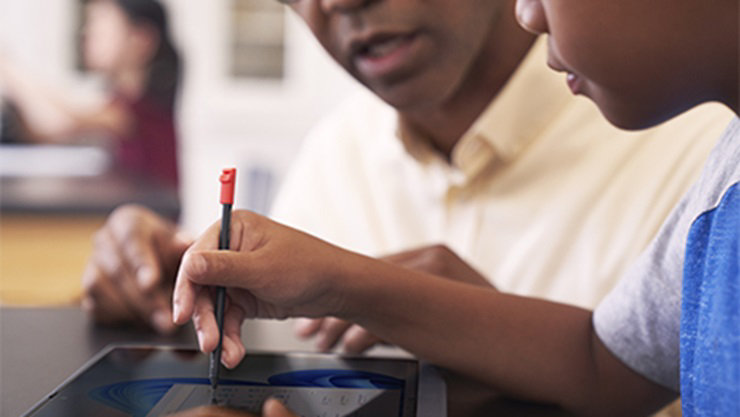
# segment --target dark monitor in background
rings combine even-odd
[[[0,105],[0,144],[17,144],[26,142],[24,129],[20,119],[20,115],[14,105],[4,100]]]

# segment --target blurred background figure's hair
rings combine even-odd
[[[173,109],[181,76],[182,68],[181,57],[173,44],[166,11],[160,2],[156,0],[92,0],[96,1],[110,1],[119,6],[133,23],[139,25],[150,25],[157,33],[159,37],[159,47],[151,62],[149,77],[144,94],[156,100],[166,109]]]

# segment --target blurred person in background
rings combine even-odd
[[[81,108],[66,96],[70,93],[47,88],[4,55],[0,55],[0,91],[22,125],[24,140],[36,143],[73,143],[93,135],[111,138],[114,151],[115,169],[128,176],[176,189],[178,184],[177,147],[175,120],[175,106],[181,74],[181,60],[169,34],[168,19],[164,8],[157,0],[91,0],[86,4],[81,46],[84,68],[103,77],[107,96],[103,104],[92,108]]]

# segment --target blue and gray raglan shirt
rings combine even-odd
[[[684,416],[740,416],[740,119],[735,117],[713,150],[699,180],[674,210],[651,243],[614,289],[596,309],[593,319],[596,332],[607,348],[631,368],[654,382],[681,393]]]

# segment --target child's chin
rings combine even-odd
[[[662,120],[658,121],[650,121],[639,118],[632,117],[623,115],[605,115],[608,121],[612,124],[618,128],[625,130],[640,130],[649,128],[654,126],[662,122]]]
[[[604,105],[595,100],[604,117],[613,125],[618,128],[625,130],[640,130],[649,128],[657,125],[665,121],[671,117],[670,115],[646,112],[638,105],[632,105],[628,104],[622,105]]]

